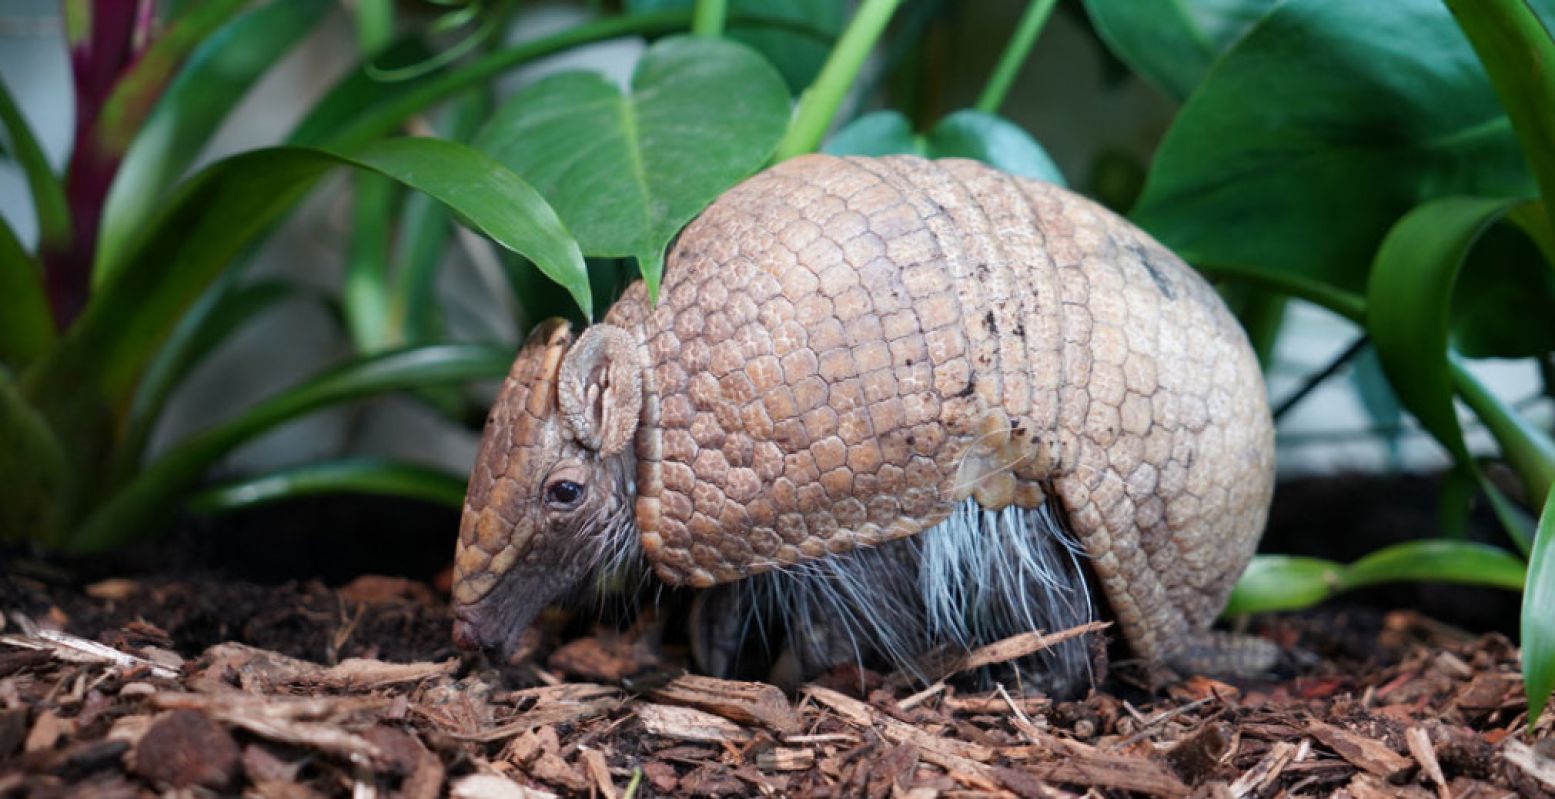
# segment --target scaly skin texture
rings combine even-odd
[[[635,439],[635,518],[643,552],[665,582],[705,586],[914,534],[941,521],[969,495],[986,509],[1059,501],[1131,649],[1145,660],[1213,665],[1235,647],[1205,632],[1257,545],[1273,487],[1273,433],[1258,365],[1238,324],[1201,277],[1149,237],[1098,205],[1052,185],[1011,177],[971,161],[807,156],[780,164],[728,191],[682,233],[667,261],[661,302],[650,308],[640,282],[610,309],[606,320],[638,344],[643,394]],[[474,603],[488,591],[511,544],[488,533],[492,502],[472,480],[456,575],[455,602]],[[493,451],[489,439],[476,474],[504,469],[523,457]]]

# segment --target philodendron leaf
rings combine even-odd
[[[322,149],[286,147],[250,151],[214,164],[189,180],[136,244],[124,265],[92,299],[79,321],[26,383],[52,418],[76,417],[63,423],[74,427],[95,412],[94,403],[121,410],[143,369],[181,315],[230,262],[326,172],[344,165],[376,172],[439,199],[467,223],[501,245],[533,260],[546,275],[566,287],[586,313],[591,309],[586,270],[576,244],[545,201],[520,178],[477,150],[445,140],[407,138],[380,141],[347,155]]]
[[[943,118],[926,135],[915,134],[905,116],[895,111],[873,112],[855,120],[828,141],[823,150],[834,155],[867,155],[914,154],[929,158],[967,158],[981,161],[1009,174],[1042,180],[1062,186],[1066,185],[1063,176],[1045,150],[1020,127],[1002,117],[972,109],[965,109]]]
[[[785,129],[789,114],[789,98],[781,77],[761,57],[742,45],[715,39],[677,37],[658,42],[644,54],[633,75],[631,94],[625,94],[598,73],[573,72],[555,75],[518,92],[504,104],[473,143],[519,174],[545,196],[577,239],[585,255],[611,257],[634,256],[651,291],[657,291],[665,247],[681,228],[722,192],[760,167],[768,159]]]
[[[1235,586],[1223,612],[1224,616],[1232,616],[1309,608],[1330,597],[1338,587],[1343,565],[1334,562],[1315,558],[1281,555],[1258,555],[1253,558]]]
[[[201,152],[206,142],[252,85],[309,32],[331,7],[313,0],[277,0],[245,12],[199,44],[158,101],[152,113],[126,153],[105,202],[93,278],[98,285],[119,260],[126,245],[157,211],[162,197]]]
[[[1539,522],[1527,574],[1527,583],[1521,615],[1521,629],[1522,663],[1529,710],[1529,726],[1533,727],[1555,688],[1555,489],[1552,489],[1545,503]]]
[[[1133,219],[1192,263],[1235,265],[1299,273],[1342,288],[1362,287],[1372,255],[1393,220],[1428,199],[1457,193],[1512,197],[1533,195],[1535,187],[1510,126],[1472,49],[1440,0],[1357,2],[1350,0],[1288,0],[1277,5],[1230,48],[1188,100],[1161,145]]]
[[[1116,56],[1175,100],[1184,100],[1203,79],[1219,56],[1276,4],[1277,0],[1107,0],[1084,0],[1084,5],[1099,35]]]
[[[68,549],[80,551],[101,550],[130,540],[167,515],[183,493],[191,489],[215,461],[251,439],[299,416],[330,405],[391,392],[501,378],[509,368],[513,353],[508,347],[467,344],[446,344],[422,346],[353,360],[268,399],[231,420],[184,441],[148,465],[83,522],[66,543]]]
[[[1472,358],[1533,358],[1555,350],[1555,323],[1541,324],[1534,320],[1555,320],[1555,271],[1526,229],[1505,220],[1487,228],[1467,255],[1453,297],[1449,334],[1455,351]],[[1532,219],[1543,222],[1543,215],[1530,215]],[[1514,207],[1508,217],[1522,209]]]

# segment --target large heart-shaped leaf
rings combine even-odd
[[[1472,49],[1439,0],[1392,0],[1382,3],[1347,0],[1290,0],[1275,7],[1225,54],[1184,107],[1163,142],[1133,217],[1191,262],[1293,271],[1348,289],[1363,286],[1371,255],[1392,221],[1426,199],[1456,193],[1498,196],[1531,196],[1535,187],[1505,116]]]
[[[964,109],[943,118],[926,134],[915,134],[905,116],[895,111],[878,111],[856,119],[827,142],[823,151],[838,155],[867,155],[914,154],[929,158],[967,158],[981,161],[1010,174],[1065,185],[1062,174],[1043,148],[1019,126],[1001,117],[972,109]]]
[[[783,133],[789,114],[789,98],[781,77],[761,57],[742,45],[711,39],[677,37],[658,42],[644,54],[633,75],[631,93],[625,95],[599,73],[572,72],[555,75],[515,94],[473,142],[540,190],[589,256],[635,257],[651,291],[657,291],[665,245],[691,219],[722,192],[766,162]]]
[[[1216,59],[1279,1],[1272,0],[1084,0],[1084,5],[1097,32],[1116,56],[1175,100],[1187,98],[1209,71]]]

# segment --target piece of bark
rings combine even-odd
[[[1502,755],[1507,764],[1548,791],[1555,791],[1555,758],[1540,752],[1535,748],[1510,737],[1503,746]]]
[[[549,752],[542,752],[535,760],[526,767],[527,773],[535,779],[563,788],[572,794],[585,794],[589,791],[590,782],[581,771],[556,754]]]
[[[646,779],[659,792],[665,794],[673,794],[679,786],[679,778],[676,769],[667,763],[655,760],[651,760],[642,764],[641,768]]]
[[[1307,732],[1348,762],[1367,772],[1386,779],[1391,779],[1413,766],[1413,761],[1379,741],[1318,720],[1309,720],[1306,726]]]
[[[1163,766],[1147,758],[1119,753],[1106,752],[1084,745],[1046,735],[1043,745],[1049,749],[1051,760],[1023,765],[1020,769],[1050,782],[1093,788],[1131,791],[1152,796],[1176,797],[1187,796],[1191,789]]]
[[[1181,740],[1165,753],[1165,759],[1177,775],[1190,785],[1197,785],[1205,781],[1217,772],[1220,760],[1230,746],[1230,733],[1225,723],[1213,722],[1205,725],[1192,735]]]
[[[1424,774],[1434,783],[1439,799],[1451,799],[1451,792],[1435,753],[1435,749],[1426,730],[1419,726],[1411,726],[1406,731],[1405,736],[1407,745],[1411,754],[1419,764]]]
[[[618,794],[609,771],[609,767],[603,752],[590,748],[584,748],[580,754],[586,771],[603,799],[616,799]]]
[[[650,703],[642,703],[635,709],[645,731],[655,735],[687,741],[722,743],[741,743],[751,740],[752,732],[723,717],[694,708]]]
[[[524,786],[504,776],[488,774],[477,774],[460,778],[451,784],[449,794],[452,799],[558,799],[557,795],[550,792]]]
[[[501,740],[546,726],[572,722],[609,712],[620,704],[614,696],[582,702],[555,702],[538,704],[532,709],[491,729],[472,734],[453,733],[454,737],[471,742],[488,742]]]
[[[756,758],[756,762],[759,768],[766,771],[806,771],[814,766],[816,759],[815,750],[806,748],[776,747],[767,751],[759,753]]]
[[[1037,653],[1070,639],[1106,629],[1111,626],[1110,622],[1093,621],[1053,633],[1034,631],[1018,634],[976,649],[949,666],[949,671],[941,673],[945,676],[985,666],[1011,661]]]
[[[1376,775],[1368,773],[1357,773],[1345,787],[1355,799],[1430,799],[1432,794],[1415,785],[1402,785],[1394,784]]]
[[[27,736],[28,730],[27,720],[28,710],[24,707],[4,711],[0,711],[0,761],[8,758],[20,747]]]
[[[994,750],[989,747],[936,736],[915,726],[888,716],[863,702],[827,688],[810,684],[803,689],[811,696],[857,726],[878,728],[893,743],[914,743],[923,753],[926,760],[941,754],[976,762],[987,762],[994,757]]]
[[[1295,758],[1299,748],[1294,744],[1282,741],[1275,744],[1255,766],[1242,774],[1229,787],[1230,794],[1237,799],[1263,792],[1275,783],[1283,771]]]
[[[72,720],[61,718],[49,710],[44,710],[38,715],[24,741],[23,750],[29,754],[53,749],[61,739],[74,731],[75,725]]]
[[[225,729],[204,713],[194,710],[175,710],[160,717],[141,738],[132,756],[132,771],[155,785],[182,788],[200,787],[220,791],[233,784],[241,771],[241,754],[236,743]]]
[[[770,684],[726,680],[694,675],[684,675],[649,693],[655,700],[667,704],[688,706],[709,712],[743,724],[759,724],[784,735],[796,733],[801,729],[801,722],[781,690]]]

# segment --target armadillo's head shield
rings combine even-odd
[[[456,555],[453,588],[455,643],[464,648],[494,648],[511,655],[524,628],[545,605],[571,592],[591,573],[636,543],[630,512],[631,446],[642,402],[641,365],[635,344],[622,329],[602,324],[587,329],[576,341],[565,319],[550,319],[538,326],[520,351],[489,416],[465,500]]]

